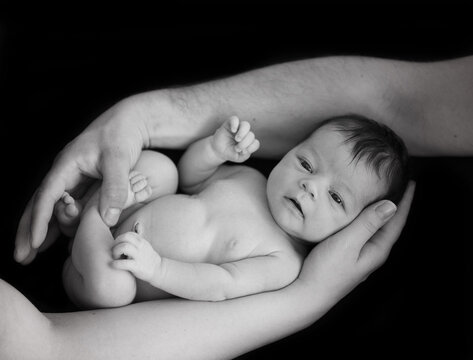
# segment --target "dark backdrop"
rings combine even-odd
[[[204,81],[279,62],[323,55],[365,55],[410,60],[429,61],[473,54],[472,31],[464,9],[451,4],[437,7],[397,3],[384,6],[309,6],[301,4],[287,6],[239,5],[231,2],[219,8],[222,12],[214,15],[208,11],[218,6],[198,6],[185,13],[187,7],[157,12],[136,26],[130,24],[130,19],[141,20],[138,15],[116,20],[109,14],[90,20],[73,20],[62,14],[44,18],[34,13],[3,14],[0,20],[0,101],[3,211],[0,219],[3,237],[0,264],[0,276],[20,290],[42,311],[61,311],[74,310],[62,290],[60,275],[66,252],[66,241],[59,242],[26,268],[12,261],[14,235],[23,208],[47,171],[59,150],[97,116],[117,101],[131,94],[157,88]],[[412,162],[413,177],[417,180],[417,191],[409,220],[387,263],[314,325],[305,331],[246,355],[241,359],[264,359],[279,356],[372,359],[405,356],[423,358],[438,356],[464,360],[471,355],[472,329],[472,246],[473,160],[469,158],[414,158]],[[101,22],[105,18],[115,20],[105,25]],[[271,162],[263,162],[261,166],[270,167]]]

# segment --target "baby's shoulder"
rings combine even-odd
[[[299,271],[307,254],[307,248],[303,246],[299,246],[293,242],[290,238],[288,234],[283,233],[273,231],[275,232],[268,232],[266,238],[269,241],[265,241],[266,253],[277,257],[285,263],[285,269],[291,269],[298,274]]]
[[[284,244],[279,244],[274,250],[270,252],[270,256],[277,259],[278,268],[284,271],[280,272],[279,271],[277,275],[284,284],[285,285],[289,284],[297,278],[303,265],[305,257],[305,253],[301,252],[296,249],[288,242]]]
[[[262,173],[255,169],[247,166],[239,165],[222,165],[212,177],[211,182],[213,183],[224,180],[228,180],[228,183],[235,185],[243,185],[247,186],[251,184],[258,185],[266,185],[266,178]]]
[[[256,179],[267,180],[262,173],[256,169],[248,166],[242,165],[225,165],[221,167],[221,175],[227,178],[235,178],[252,179]]]

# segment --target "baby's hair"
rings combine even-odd
[[[364,160],[368,166],[374,170],[379,178],[386,177],[388,186],[388,190],[383,199],[387,199],[392,201],[397,204],[400,200],[406,188],[408,181],[408,154],[406,146],[400,137],[393,132],[390,128],[371,119],[358,115],[344,115],[327,119],[320,124],[318,128],[328,125],[333,126],[336,130],[341,132],[345,137],[345,143],[352,146],[353,161]]]

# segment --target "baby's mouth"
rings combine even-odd
[[[290,201],[293,205],[299,212],[304,219],[304,214],[301,207],[299,202],[295,199],[287,197],[285,198]]]

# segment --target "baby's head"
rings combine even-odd
[[[400,200],[407,184],[407,165],[408,157],[407,150],[403,142],[392,130],[374,121],[357,116],[344,116],[326,120],[304,141],[288,152],[270,173],[267,186],[267,198],[272,215],[280,227],[293,237],[313,243],[317,243],[346,226],[368,205],[382,199],[387,199],[396,203]]]

